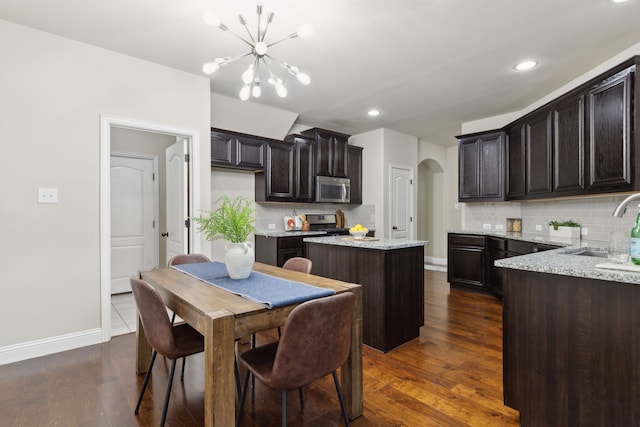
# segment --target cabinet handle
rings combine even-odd
[[[538,252],[539,248],[538,250],[538,247],[533,247],[532,250],[532,252]]]

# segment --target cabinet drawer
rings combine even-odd
[[[470,246],[474,246],[485,247],[485,236],[464,235],[458,234],[449,234],[448,241],[450,245]]]
[[[534,244],[529,242],[520,241],[514,240],[509,240],[507,243],[507,250],[515,254],[519,255],[532,253]]]

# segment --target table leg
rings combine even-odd
[[[236,394],[234,370],[235,354],[234,350],[235,328],[235,319],[233,313],[226,311],[205,314],[205,367],[205,409],[205,427],[226,427],[235,425],[235,398]]]
[[[136,373],[139,374],[145,373],[148,367],[152,352],[152,349],[147,340],[142,323],[139,316],[137,316],[136,343]]]
[[[355,303],[352,321],[351,336],[351,345],[349,357],[341,369],[341,386],[343,390],[346,408],[350,419],[355,419],[363,414],[363,378],[362,355],[362,295],[361,288],[355,288],[351,291],[355,294]]]

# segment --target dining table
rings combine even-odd
[[[204,336],[205,347],[204,354],[204,426],[228,427],[235,424],[236,408],[236,386],[234,370],[236,340],[248,337],[254,333],[271,329],[283,325],[290,312],[302,302],[271,308],[211,284],[171,267],[139,272],[139,277],[155,288],[162,297],[167,307]],[[332,290],[337,293],[352,292],[355,296],[355,304],[352,319],[350,353],[340,372],[345,404],[349,418],[354,419],[363,414],[362,333],[362,294],[360,285],[299,272],[261,263],[255,261],[253,271],[281,279]],[[136,372],[140,374],[146,371],[152,350],[146,339],[142,325],[138,318],[136,342]]]

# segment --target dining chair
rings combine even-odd
[[[190,253],[188,254],[179,254],[172,257],[168,262],[168,266],[188,264],[210,262],[210,259],[206,256],[202,254],[196,253]],[[184,375],[186,362],[186,358],[183,358],[183,361],[181,373],[181,380],[184,380]],[[176,313],[174,312],[171,319],[172,326],[175,322],[176,317]]]
[[[139,410],[151,373],[156,357],[158,353],[172,361],[164,401],[160,426],[164,426],[170,397],[177,359],[204,351],[204,337],[189,325],[185,323],[176,326],[172,325],[169,319],[164,302],[158,293],[151,285],[144,281],[136,278],[131,278],[130,281],[142,325],[147,339],[153,351],[134,413],[138,414]]]
[[[311,273],[312,266],[312,262],[310,259],[301,257],[292,257],[283,264],[282,268],[286,269],[293,270],[309,274]]]
[[[350,291],[305,302],[293,309],[286,321],[279,341],[251,349],[239,355],[239,364],[247,370],[242,390],[236,426],[240,427],[250,374],[265,385],[282,393],[282,427],[286,426],[286,397],[289,390],[299,389],[301,409],[304,409],[302,388],[331,373],[334,381],[338,398],[346,426],[350,425],[336,371],[346,360],[350,352],[351,328],[355,297]]]

